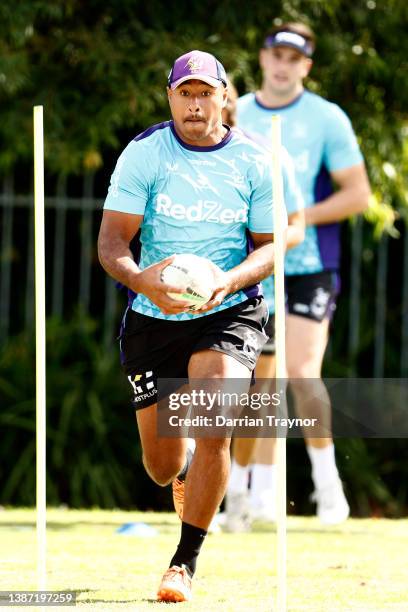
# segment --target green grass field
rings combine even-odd
[[[177,605],[183,610],[205,612],[272,611],[276,584],[275,573],[275,532],[260,525],[254,533],[236,535],[226,534],[209,536],[203,547],[194,584],[194,598],[192,602],[181,604],[162,604],[154,601],[157,585],[178,541],[179,526],[175,514],[133,513],[101,511],[52,510],[48,511],[48,590],[74,590],[77,594],[77,606],[86,610],[114,610],[153,611]],[[350,520],[339,528],[322,528],[316,518],[288,518],[288,611],[293,612],[408,611],[407,553],[408,547],[408,520]],[[34,510],[0,510],[0,590],[36,590],[36,543]],[[157,528],[159,534],[153,538],[119,535],[114,532],[122,523],[142,521]],[[46,610],[62,610],[55,606]]]

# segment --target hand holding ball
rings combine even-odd
[[[205,258],[192,254],[176,254],[173,261],[161,271],[161,281],[175,287],[179,287],[184,293],[167,293],[173,300],[189,302],[191,310],[197,310],[209,301],[214,291],[215,285],[214,273],[209,260]]]

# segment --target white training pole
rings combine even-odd
[[[43,125],[43,106],[35,106],[33,110],[34,126],[34,220],[35,242],[35,322],[36,344],[36,517],[37,539],[37,582],[39,591],[46,590],[46,362],[45,341],[46,337],[45,316],[45,262],[44,217],[44,148]]]
[[[272,120],[272,161],[274,217],[275,262],[274,267],[275,303],[275,334],[276,382],[281,386],[275,390],[279,392],[283,386],[282,403],[279,410],[283,417],[286,413],[286,385],[282,385],[286,378],[285,322],[284,264],[286,216],[283,191],[283,184],[281,166],[281,121],[279,115],[273,115]],[[276,447],[277,475],[277,548],[276,556],[277,572],[276,612],[285,612],[287,608],[286,564],[287,560],[286,522],[286,438],[280,429],[277,434]]]

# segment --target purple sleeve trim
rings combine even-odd
[[[334,223],[316,226],[318,244],[322,265],[324,270],[337,270],[340,266],[340,223]],[[326,167],[322,166],[316,179],[314,192],[315,198],[315,202],[317,203],[322,201],[333,193],[333,189],[330,175]]]
[[[263,295],[262,286],[260,282],[256,284],[242,289],[242,290],[248,298],[256,297],[262,295]],[[247,237],[247,255],[254,251],[254,243],[249,231],[247,229],[246,233]]]

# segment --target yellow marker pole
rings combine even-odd
[[[34,221],[35,243],[35,316],[36,350],[36,518],[37,540],[37,578],[38,590],[46,590],[46,349],[45,345],[46,337],[45,314],[45,280],[44,197],[44,147],[43,124],[43,106],[35,106],[33,110],[34,128]]]
[[[273,115],[272,120],[272,168],[273,184],[275,257],[274,274],[275,298],[275,345],[277,393],[283,390],[281,396],[280,415],[286,416],[286,359],[285,336],[285,305],[284,272],[285,234],[286,224],[286,211],[284,201],[281,162],[281,121],[279,115]],[[276,612],[285,612],[287,608],[287,581],[286,566],[287,562],[286,503],[286,432],[278,431],[277,436],[276,458],[277,462],[277,544],[276,551],[277,573]]]

